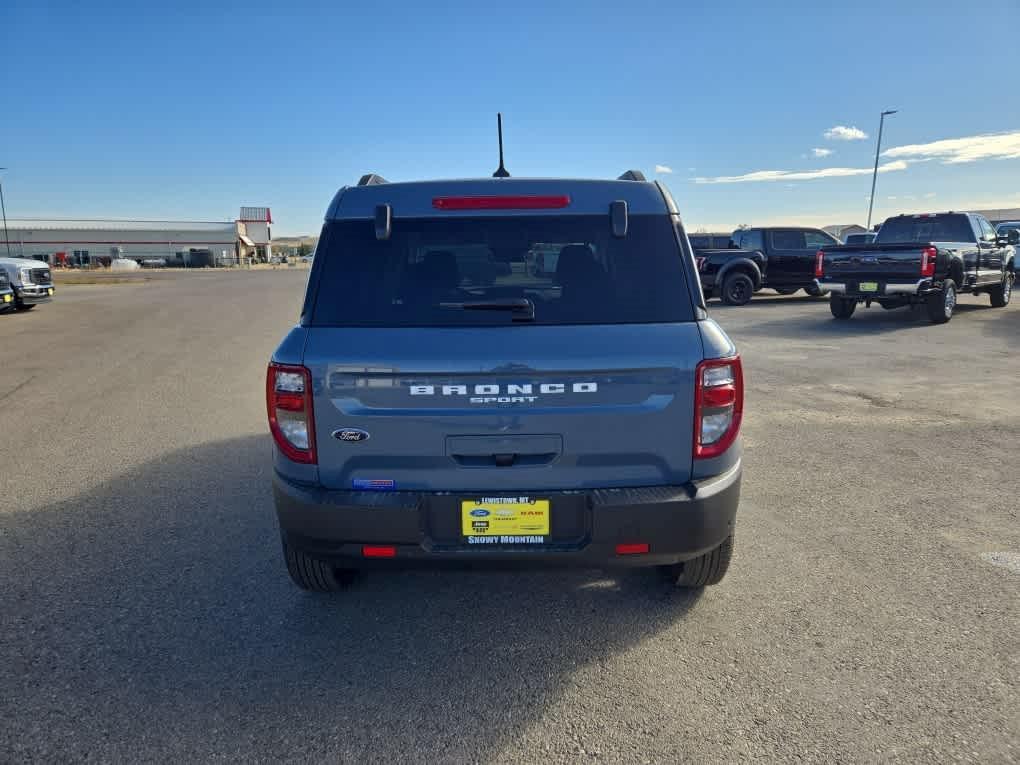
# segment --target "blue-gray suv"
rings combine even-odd
[[[617,181],[503,178],[391,184],[372,174],[337,193],[328,209],[310,274],[299,324],[286,335],[269,363],[266,389],[269,424],[274,442],[274,495],[288,571],[298,587],[320,591],[338,590],[361,568],[487,562],[505,565],[660,566],[683,588],[719,583],[730,564],[741,477],[742,366],[734,345],[706,312],[692,251],[667,188],[630,170]],[[535,268],[535,252],[543,253],[543,268]]]

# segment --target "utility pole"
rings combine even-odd
[[[0,181],[0,212],[2,212],[4,236],[7,252],[7,256],[11,258],[10,246],[5,208],[2,189],[2,181]],[[0,167],[0,171],[6,170],[7,168]]]
[[[871,224],[879,161],[881,146],[884,121],[885,116],[895,114],[899,110],[888,110],[881,112],[880,127],[878,135],[872,187],[871,194],[869,201],[869,209],[867,221],[867,231],[871,232]]]

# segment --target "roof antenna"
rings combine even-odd
[[[504,166],[503,149],[502,122],[501,113],[497,113],[499,152],[499,166],[493,174],[493,177],[498,178],[506,178],[511,176]]]

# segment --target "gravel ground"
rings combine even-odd
[[[1020,307],[992,311],[984,298],[965,298],[951,324],[935,328],[906,311],[863,310],[847,324],[833,322],[823,300],[759,296],[746,308],[711,308],[742,349],[748,377],[745,479],[735,562],[725,583],[694,596],[673,592],[651,572],[376,573],[337,598],[296,591],[285,575],[273,518],[263,397],[264,364],[281,334],[296,317],[306,273],[282,270],[163,277],[140,284],[63,287],[52,304],[0,321],[0,761],[107,761],[728,762],[737,760],[1017,762],[1020,758],[1020,537],[1016,493],[1020,454]]]

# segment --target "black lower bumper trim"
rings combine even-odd
[[[437,536],[437,529],[449,528],[447,514],[457,512],[451,499],[462,493],[435,494],[404,492],[382,493],[334,491],[294,484],[278,475],[274,477],[274,495],[279,524],[289,544],[309,555],[344,566],[361,568],[469,563],[490,563],[499,565],[638,566],[670,564],[696,557],[714,548],[732,533],[740,494],[741,463],[718,477],[685,485],[567,492],[537,491],[533,494],[550,499],[554,516],[558,505],[576,510],[582,519],[560,538],[551,538],[544,544],[498,545],[468,545],[457,539]],[[363,557],[362,548],[365,544],[395,546],[396,556],[382,559]],[[648,543],[648,554],[617,555],[617,544]]]

